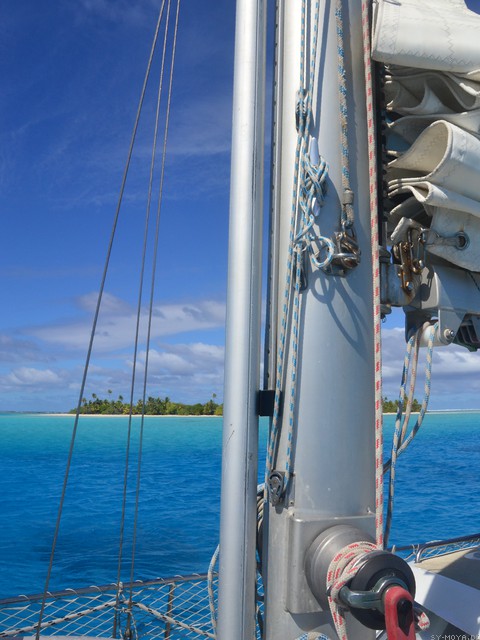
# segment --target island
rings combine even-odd
[[[134,415],[160,415],[223,416],[223,404],[216,403],[216,393],[212,394],[212,398],[204,403],[187,404],[171,401],[169,397],[162,398],[149,396],[146,400],[144,405],[143,400],[138,400],[132,407],[130,402],[125,402],[123,396],[119,395],[117,399],[112,399],[112,391],[108,390],[109,397],[105,398],[100,398],[97,394],[93,393],[91,399],[82,398],[79,414],[104,415],[128,415],[131,413]],[[75,407],[68,412],[72,414],[78,413]]]

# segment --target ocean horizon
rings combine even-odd
[[[134,574],[135,579],[149,580],[158,577],[205,572],[218,542],[222,429],[222,417],[146,416],[143,438],[142,469]],[[4,525],[0,531],[0,598],[41,592],[44,586],[74,420],[74,414],[58,414],[2,412],[0,416],[0,451],[3,472],[0,477]],[[410,449],[398,460],[397,485],[391,544],[403,545],[476,533],[480,528],[480,478],[476,470],[480,453],[480,411],[429,412]],[[125,465],[125,447],[129,416],[82,416],[79,425],[49,590],[108,584],[116,581]],[[133,522],[137,462],[141,417],[133,416],[129,465],[124,543],[121,564],[121,580],[128,581],[131,572]],[[260,453],[259,478],[263,475],[268,419],[260,420]],[[390,443],[395,417],[385,416],[385,457],[389,456]]]

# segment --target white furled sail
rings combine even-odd
[[[389,189],[393,190],[399,187],[426,181],[440,186],[473,199],[478,199],[478,185],[476,181],[480,164],[480,141],[476,137],[453,124],[443,121],[436,121],[426,129],[408,151],[399,158],[392,161],[389,165],[387,174]]]
[[[374,5],[372,52],[374,58],[382,63],[464,73],[480,67],[480,50],[477,43],[480,30],[480,16],[469,9],[463,0],[401,0],[378,0]]]
[[[384,100],[389,117],[386,125],[388,162],[386,176],[386,193],[390,201],[387,228],[391,243],[405,241],[408,229],[416,228],[416,236],[426,252],[470,271],[480,271],[480,253],[475,250],[479,238],[480,224],[480,195],[478,189],[478,170],[480,163],[480,45],[477,37],[480,32],[480,15],[462,0],[447,0],[418,2],[414,0],[380,0],[374,3],[372,57],[386,65],[384,73]]]

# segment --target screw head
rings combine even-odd
[[[443,334],[445,339],[449,342],[451,342],[454,340],[455,336],[455,332],[451,329],[447,328],[448,329],[445,329]]]

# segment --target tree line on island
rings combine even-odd
[[[91,399],[83,398],[80,409],[80,414],[129,415],[131,410],[132,415],[164,415],[223,416],[223,405],[216,402],[216,393],[212,394],[212,398],[205,403],[186,404],[171,401],[169,397],[162,398],[149,396],[143,409],[143,401],[139,400],[130,409],[130,403],[126,402],[121,394],[115,401],[111,396],[112,391],[108,390],[109,398],[100,398],[94,392]],[[389,400],[386,396],[383,400],[383,413],[398,413],[399,400]],[[412,412],[419,412],[422,405],[415,398],[412,403]],[[69,413],[76,413],[76,409],[72,409]]]
[[[149,396],[145,402],[145,406],[143,406],[143,400],[138,400],[131,409],[130,402],[124,402],[124,397],[120,394],[116,400],[111,397],[112,392],[108,390],[109,398],[100,398],[93,392],[91,399],[83,398],[80,409],[80,414],[127,415],[131,414],[136,415],[146,414],[144,415],[190,415],[197,416],[201,415],[212,416],[223,416],[223,404],[218,404],[215,400],[217,395],[212,393],[212,398],[205,403],[185,404],[171,401],[169,397],[162,398]],[[72,409],[69,413],[76,413],[78,409]]]
[[[399,400],[389,400],[387,397],[383,397],[383,413],[397,413],[399,406]],[[421,408],[421,404],[418,400],[414,398],[412,402],[411,412],[419,412]],[[406,399],[403,405],[403,411],[406,407]]]

